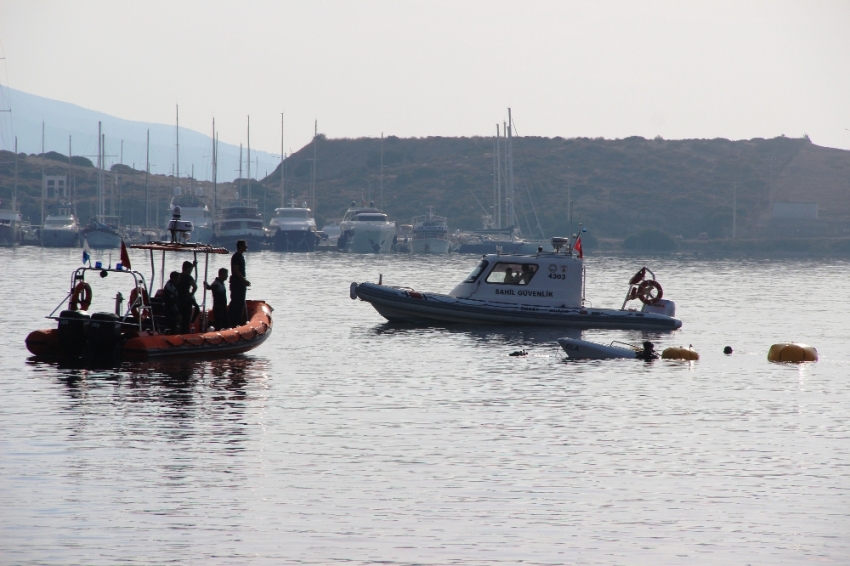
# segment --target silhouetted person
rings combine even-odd
[[[231,259],[231,269],[230,284],[231,300],[229,310],[229,323],[233,327],[243,324],[247,322],[247,309],[246,300],[247,288],[252,284],[246,278],[246,265],[244,253],[248,248],[246,240],[237,240],[237,250],[233,255]]]
[[[163,288],[163,293],[162,297],[165,305],[165,317],[169,333],[175,334],[179,331],[181,319],[178,303],[178,293],[177,288],[180,277],[180,273],[174,270],[170,275],[169,280]]]
[[[204,283],[205,288],[211,291],[213,302],[213,318],[215,327],[219,330],[229,328],[228,315],[227,293],[225,283],[228,277],[228,271],[225,267],[218,270],[218,276],[214,279],[212,284]]]
[[[184,261],[177,288],[178,302],[181,320],[180,331],[181,334],[189,334],[190,324],[194,321],[197,305],[194,295],[197,289],[197,285],[191,274],[194,267],[194,263],[189,261]]]
[[[643,341],[643,349],[636,354],[636,358],[646,361],[654,360],[659,358],[659,355],[655,351],[653,342],[648,341]]]

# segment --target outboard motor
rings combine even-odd
[[[62,354],[68,356],[78,357],[83,355],[85,351],[87,332],[87,327],[89,323],[90,317],[88,313],[84,311],[64,310],[59,314],[58,327],[58,334],[59,344]]]
[[[89,323],[88,342],[91,354],[96,358],[113,358],[121,336],[120,327],[120,317],[114,313],[104,312],[99,312],[92,315]]]

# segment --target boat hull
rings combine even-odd
[[[41,235],[41,242],[43,247],[78,247],[80,239],[79,231],[76,229],[54,229],[42,227],[40,231]]]
[[[567,337],[562,337],[557,340],[559,344],[568,356],[572,359],[635,359],[637,356],[637,351],[630,348],[619,347],[611,345],[605,345]]]
[[[412,239],[412,253],[419,254],[444,254],[449,252],[450,244],[448,240],[435,238]]]
[[[460,299],[441,294],[425,293],[368,283],[352,284],[351,296],[370,303],[385,319],[394,322],[489,324],[538,325],[572,328],[634,329],[666,331],[680,328],[682,324],[680,320],[664,315],[622,310],[606,309],[555,307],[486,301],[471,299]]]
[[[272,242],[272,246],[275,251],[286,252],[310,252],[315,251],[319,239],[314,231],[300,230],[284,230],[278,229],[275,233]]]
[[[82,238],[89,243],[88,244],[91,249],[112,249],[120,247],[121,241],[121,235],[116,232],[107,231],[96,229],[89,229],[81,232]]]
[[[21,245],[21,233],[20,228],[16,225],[0,225],[0,247],[6,247]]]
[[[393,241],[395,234],[395,227],[391,224],[376,226],[369,226],[364,223],[358,223],[356,227],[344,230],[338,241],[338,245],[341,251],[348,253],[388,253],[392,251]]]
[[[249,318],[246,324],[230,329],[200,333],[172,335],[158,334],[131,337],[120,344],[115,353],[118,359],[131,361],[192,357],[222,356],[240,354],[256,348],[268,339],[272,332],[273,322],[271,314],[272,308],[263,301],[247,301]],[[59,333],[57,329],[42,329],[30,333],[26,340],[26,345],[29,351],[36,356],[53,357],[68,357],[59,343]],[[73,357],[85,357],[82,351]]]

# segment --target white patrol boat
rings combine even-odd
[[[395,223],[388,220],[387,215],[375,208],[373,201],[368,208],[357,208],[353,201],[340,224],[341,234],[338,239],[337,246],[340,251],[351,253],[386,253],[390,252],[395,241],[396,229]]]
[[[583,259],[574,253],[568,238],[552,238],[553,251],[530,255],[486,254],[468,276],[447,295],[415,291],[409,288],[387,286],[370,283],[351,283],[350,297],[368,302],[389,321],[400,322],[548,325],[581,328],[640,329],[669,330],[680,328],[683,322],[675,318],[675,303],[662,299],[663,290],[652,272],[645,267],[631,278],[623,306],[619,309],[603,309],[586,306],[584,294],[584,272]],[[625,307],[632,299],[639,299],[643,304],[640,310]]]

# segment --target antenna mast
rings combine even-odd
[[[250,144],[250,116],[248,116],[247,143],[247,191],[248,206],[250,206],[251,177],[251,173]]]

